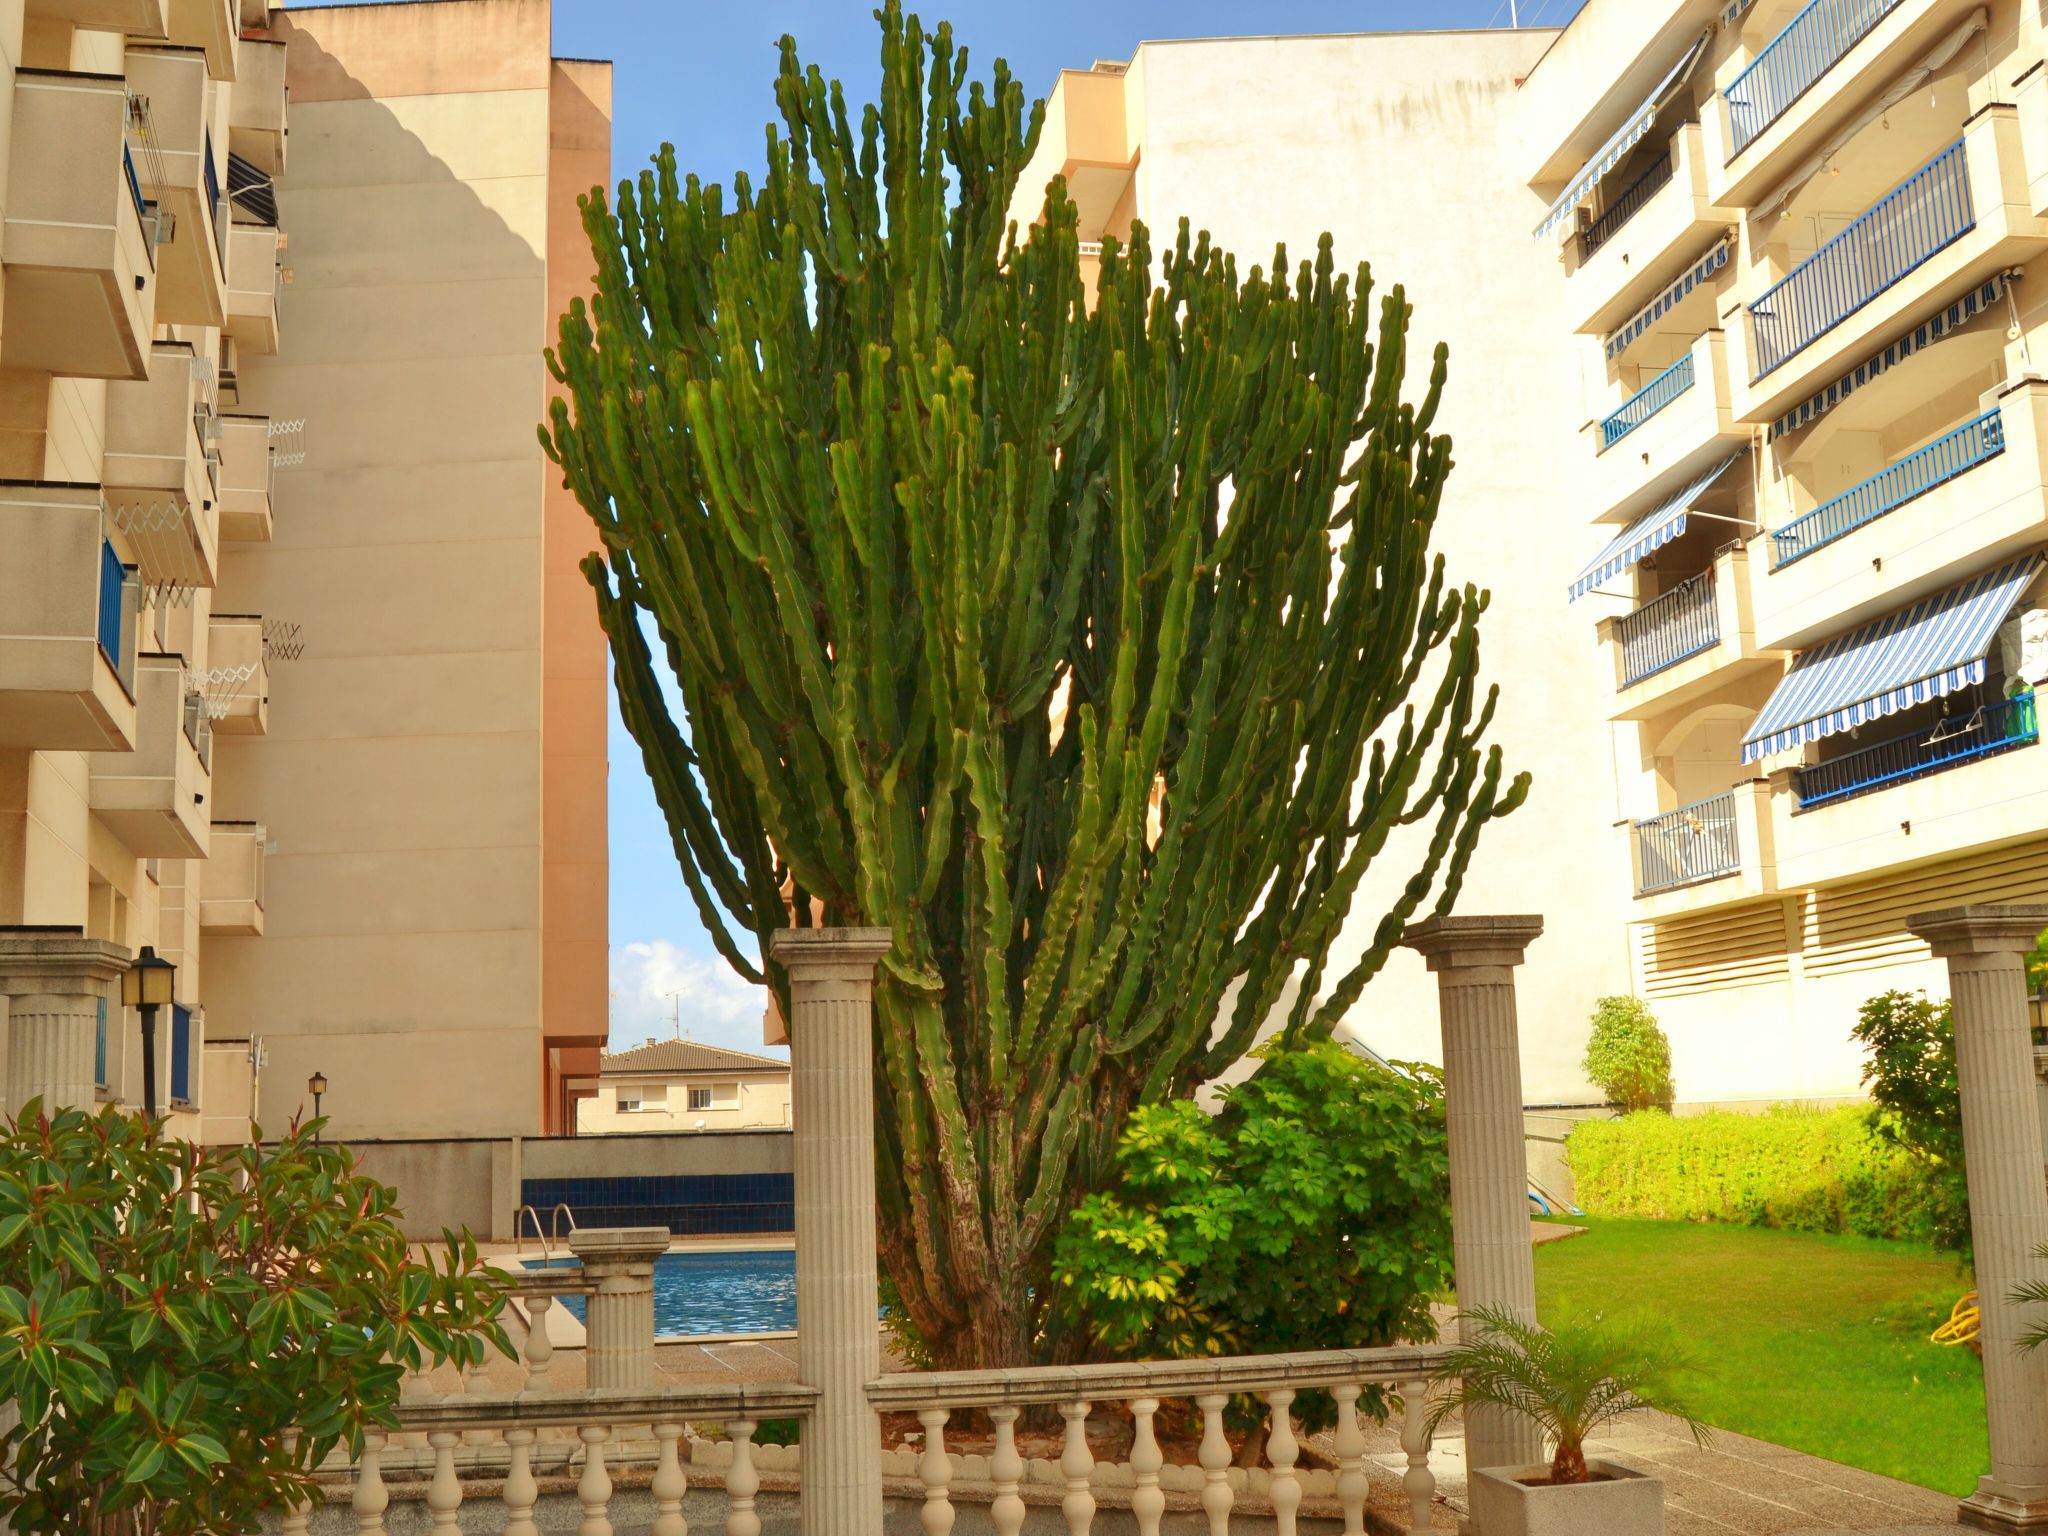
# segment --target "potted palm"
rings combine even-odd
[[[1556,1448],[1549,1463],[1471,1469],[1469,1489],[1472,1525],[1486,1536],[1663,1536],[1663,1488],[1659,1479],[1612,1462],[1586,1458],[1585,1443],[1602,1425],[1651,1405],[1645,1395],[1654,1393],[1657,1407],[1680,1418],[1703,1446],[1709,1432],[1669,1394],[1673,1355],[1638,1331],[1595,1319],[1544,1330],[1498,1309],[1482,1308],[1459,1314],[1461,1341],[1440,1363],[1439,1373],[1449,1389],[1439,1397],[1429,1421],[1432,1434],[1451,1413],[1484,1405],[1524,1416],[1537,1424]]]

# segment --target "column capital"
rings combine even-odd
[[[78,926],[24,927],[0,927],[0,994],[50,991],[49,982],[58,979],[88,983],[112,982],[129,969],[133,951],[111,941],[87,938]]]
[[[1400,943],[1422,954],[1431,972],[1455,969],[1516,967],[1522,962],[1527,946],[1543,932],[1543,918],[1535,915],[1453,915],[1433,918],[1408,926]]]
[[[672,1233],[665,1226],[618,1229],[581,1229],[571,1233],[568,1246],[584,1263],[586,1269],[606,1265],[650,1264],[669,1250]]]
[[[1936,958],[2007,953],[2025,955],[2048,926],[2048,904],[2011,905],[1977,904],[1935,910],[1909,915],[1907,929],[1930,944]]]
[[[782,928],[771,933],[768,947],[770,956],[784,967],[792,981],[872,980],[877,961],[890,950],[893,940],[892,930],[880,927],[840,928]]]

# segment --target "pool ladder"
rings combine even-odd
[[[544,1263],[551,1262],[550,1232],[543,1229],[539,1213],[532,1204],[522,1204],[515,1216],[515,1240],[518,1252],[523,1252],[524,1233],[522,1223],[529,1222],[540,1246]],[[569,1232],[572,1236],[578,1229],[573,1212],[566,1203],[557,1202],[549,1214],[548,1226],[555,1240],[560,1241],[562,1221],[566,1220]]]

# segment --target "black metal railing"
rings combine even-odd
[[[1672,153],[1668,148],[1663,155],[1617,195],[1614,200],[1582,233],[1582,252],[1586,256],[1593,254],[1655,196],[1672,178],[1674,162]]]
[[[1794,786],[1801,812],[1876,791],[2036,742],[2040,738],[2036,697],[2029,693],[1983,706],[1794,773]]]
[[[1637,894],[1642,895],[1726,876],[1741,868],[1734,792],[1729,792],[1633,824],[1637,869]]]
[[[1622,649],[1622,688],[1632,685],[1718,643],[1720,637],[1714,568],[1710,567],[1670,591],[1656,597],[1620,620],[1617,632]]]

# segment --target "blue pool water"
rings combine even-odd
[[[785,1251],[669,1252],[657,1260],[653,1271],[656,1336],[710,1335],[787,1331],[797,1327],[794,1252]],[[582,1297],[565,1297],[561,1301],[580,1322],[586,1318],[586,1302]],[[527,1268],[574,1267],[576,1260],[530,1261]]]

